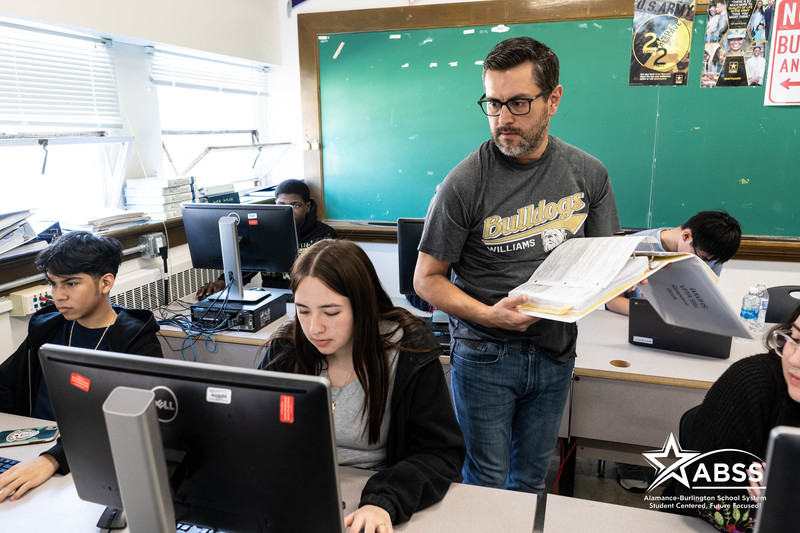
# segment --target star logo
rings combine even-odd
[[[660,450],[654,450],[641,453],[644,457],[656,470],[656,476],[652,484],[648,487],[647,491],[649,492],[670,479],[674,479],[688,488],[691,488],[689,480],[685,468],[696,458],[702,454],[700,452],[687,450],[682,450],[674,434],[671,433]]]

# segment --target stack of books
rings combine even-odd
[[[66,231],[87,231],[101,233],[124,229],[146,223],[150,220],[150,216],[143,212],[139,211],[138,212],[112,208],[104,208],[85,214],[64,216],[60,218],[60,224],[62,229]]]
[[[164,178],[146,178],[128,179],[124,190],[126,209],[132,211],[140,211],[145,213],[154,221],[162,221],[172,218],[181,216],[180,203],[188,201],[193,201],[195,197],[193,178],[187,175],[186,177]]]
[[[30,253],[37,252],[47,246],[47,242],[40,238],[27,219],[33,214],[30,210],[15,211],[17,212],[0,213],[0,260],[7,259]]]

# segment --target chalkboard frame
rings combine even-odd
[[[482,25],[626,18],[633,16],[633,3],[629,0],[599,0],[593,1],[561,0],[532,2],[528,0],[497,0],[490,2],[475,2],[302,14],[298,14],[298,37],[301,90],[302,123],[307,141],[313,143],[322,139],[321,123],[318,36],[328,34]],[[745,236],[735,259],[800,262],[800,239],[764,236]],[[304,151],[304,176],[318,202],[320,216],[324,217],[324,186],[321,149]],[[339,231],[353,239],[373,241],[393,241],[394,233],[384,227],[371,227],[367,225],[333,222]],[[697,14],[706,14],[706,4],[697,7]]]

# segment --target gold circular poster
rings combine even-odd
[[[691,41],[691,32],[683,19],[670,15],[656,15],[644,21],[635,31],[633,42],[633,54],[637,62],[644,67],[653,70],[666,72],[671,70],[686,57],[689,52]]]

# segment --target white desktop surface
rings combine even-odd
[[[730,358],[724,359],[661,350],[630,344],[628,340],[628,317],[606,310],[597,310],[578,321],[577,357],[575,363],[575,374],[579,376],[603,377],[613,379],[708,389],[730,364],[744,357],[765,351],[760,341],[733,338]],[[616,366],[612,361],[623,361],[630,364],[626,367]]]
[[[395,527],[398,532],[428,533],[435,532],[484,533],[488,531],[501,531],[505,533],[532,533],[536,509],[536,495],[453,483],[442,501],[413,515],[410,521]],[[94,533],[102,531],[95,526],[104,506],[79,500],[71,475],[56,475],[15,502],[0,502],[0,532],[27,533]],[[345,516],[357,508],[361,491],[372,472],[350,468],[340,468],[341,495],[346,505]],[[51,447],[53,443],[44,443],[0,448],[0,456],[21,460],[35,457]],[[13,429],[51,424],[51,422],[0,413],[0,430]],[[127,533],[128,528],[114,531]]]
[[[698,517],[683,516],[659,511],[625,506],[549,494],[547,497],[543,533],[613,532],[618,533],[665,532],[674,533],[710,533],[718,530]]]
[[[18,533],[38,533],[99,532],[96,523],[105,506],[79,500],[71,475],[63,476],[55,475],[44,484],[29,491],[18,500],[13,502],[7,500],[0,503],[0,531]],[[0,448],[0,456],[20,460],[35,458],[54,444],[54,442]],[[14,429],[52,424],[53,422],[0,413],[0,430]]]

